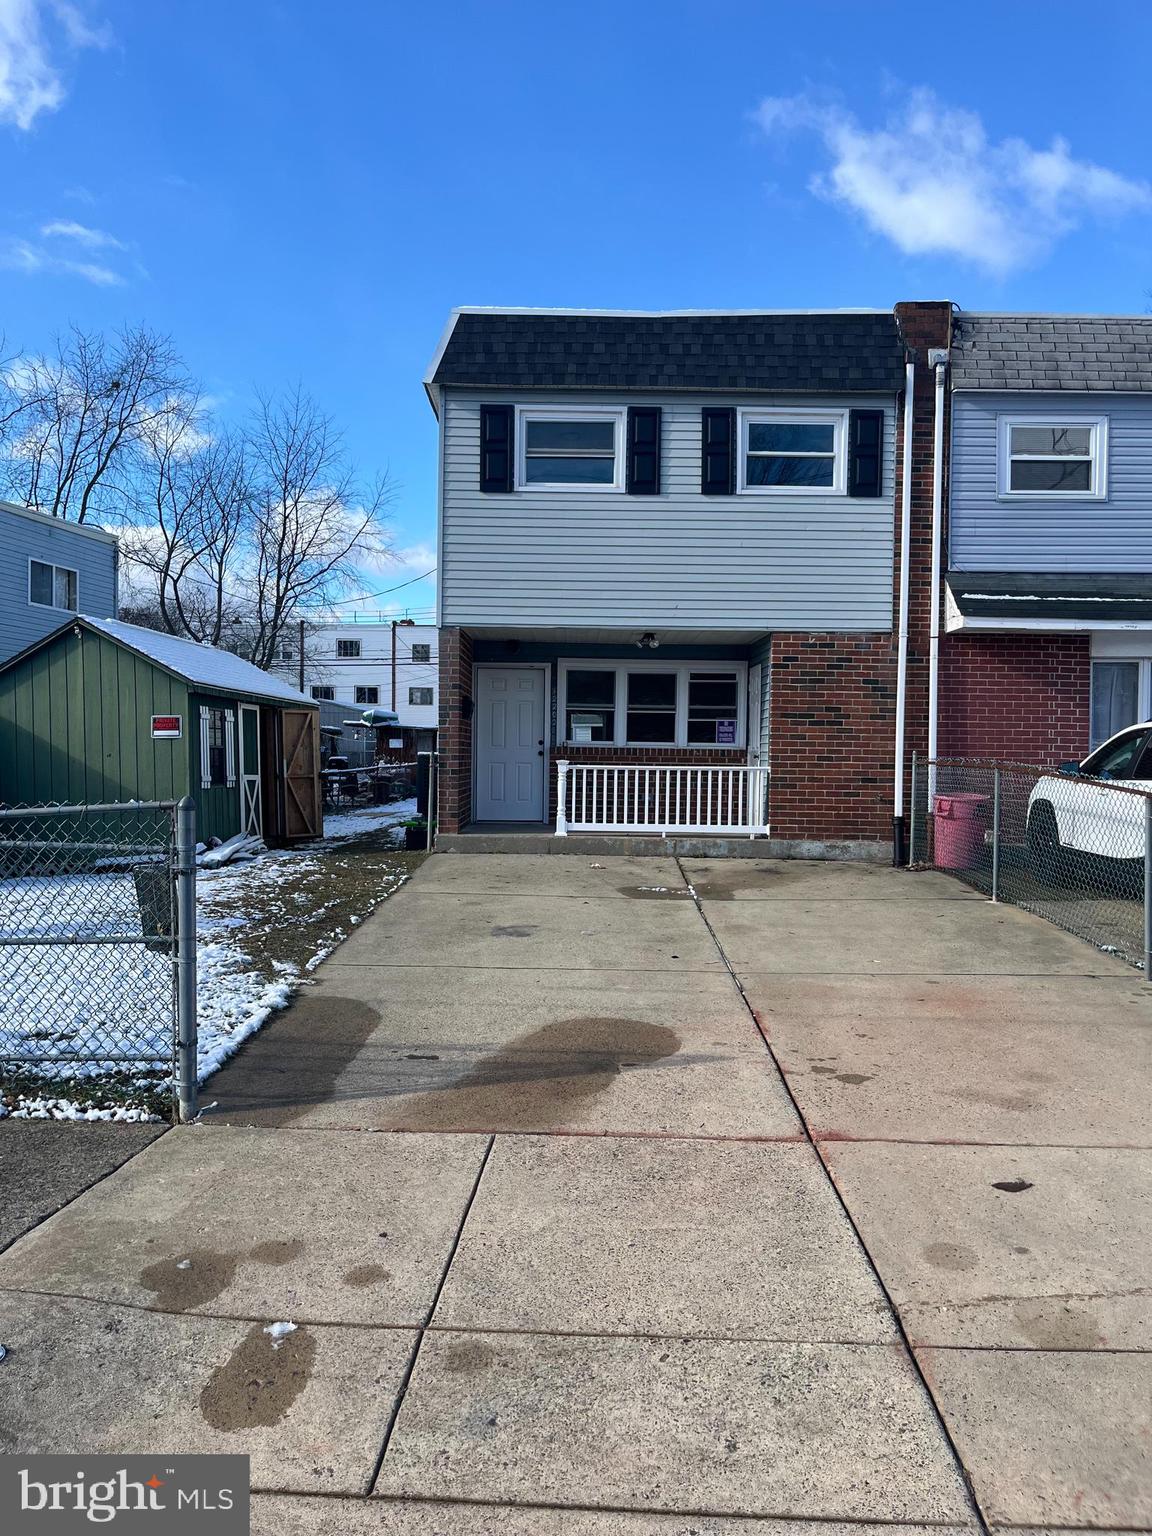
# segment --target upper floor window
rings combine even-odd
[[[519,416],[520,429],[518,435],[521,446],[518,482],[521,486],[571,486],[583,489],[621,490],[624,485],[624,411],[572,411],[542,408],[520,410]]]
[[[429,706],[433,704],[433,689],[429,687],[410,687],[408,691],[408,700],[410,706]]]
[[[1032,418],[1000,418],[1000,494],[1009,496],[1099,498],[1105,495],[1106,419],[1073,418],[1057,421]]]
[[[379,703],[379,686],[356,686],[355,691],[355,703],[361,705],[375,705]]]
[[[362,645],[360,639],[338,639],[336,643],[336,654],[338,658],[360,658],[362,649]]]
[[[30,563],[29,576],[29,603],[74,612],[78,612],[78,575],[76,570],[32,559]]]
[[[334,701],[334,688],[330,685],[312,685],[311,690],[311,697],[315,700],[330,701]]]
[[[843,494],[846,487],[846,414],[841,412],[748,411],[740,412],[739,491],[760,492]]]
[[[429,663],[431,659],[431,646],[427,643],[414,643],[411,648],[411,658],[414,663]]]

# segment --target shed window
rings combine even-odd
[[[202,706],[200,712],[200,725],[201,784],[203,788],[230,786],[236,783],[235,716],[222,707]]]
[[[430,706],[433,702],[433,689],[429,687],[410,687],[408,691],[408,699],[409,705],[418,706]]]
[[[353,659],[361,657],[362,643],[359,639],[338,639],[336,643],[336,654],[338,658],[348,658]]]
[[[1104,495],[1104,453],[1105,423],[1103,419],[1085,420],[1047,421],[1034,419],[1001,420],[1001,494],[1016,496],[1073,497],[1099,497]]]
[[[375,705],[379,703],[379,686],[356,686],[355,691],[355,703],[361,705]]]
[[[580,489],[618,490],[623,488],[624,411],[577,412],[533,410],[521,412],[520,441],[522,445],[519,482],[523,486],[539,485],[568,486]]]
[[[78,575],[76,570],[31,559],[29,575],[29,603],[74,612],[78,611]]]

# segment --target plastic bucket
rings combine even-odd
[[[934,864],[941,869],[969,869],[980,861],[984,847],[988,800],[986,795],[970,792],[961,792],[950,794],[937,794],[934,799]]]

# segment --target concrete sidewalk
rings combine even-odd
[[[883,1522],[935,1531],[993,1526],[1131,1530],[1152,1526],[1149,1438],[1149,992],[1137,974],[1034,918],[988,904],[948,878],[850,864],[436,855],[318,971],[315,985],[208,1086],[205,1124],[170,1132],[0,1257],[0,1442],[5,1450],[246,1451],[252,1456],[255,1531],[459,1536],[798,1536]],[[282,1319],[298,1326],[279,1341],[264,1330]]]

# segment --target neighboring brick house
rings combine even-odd
[[[1080,757],[1121,728],[1152,716],[1152,318],[959,314],[954,319],[951,356],[952,414],[948,547],[940,690],[940,752],[946,754],[1046,763]]]
[[[425,382],[440,423],[440,832],[487,824],[545,828],[555,816],[559,763],[572,763],[564,809],[572,826],[771,829],[773,837],[872,847],[890,842],[904,792],[895,763],[898,731],[907,755],[926,746],[928,633],[935,399],[930,351],[948,346],[952,306],[941,301],[883,311],[648,314],[467,310],[455,313]],[[904,496],[904,420],[912,422],[907,500]],[[909,527],[908,562],[901,562],[901,526]],[[767,807],[760,803],[765,769],[771,770]]]

